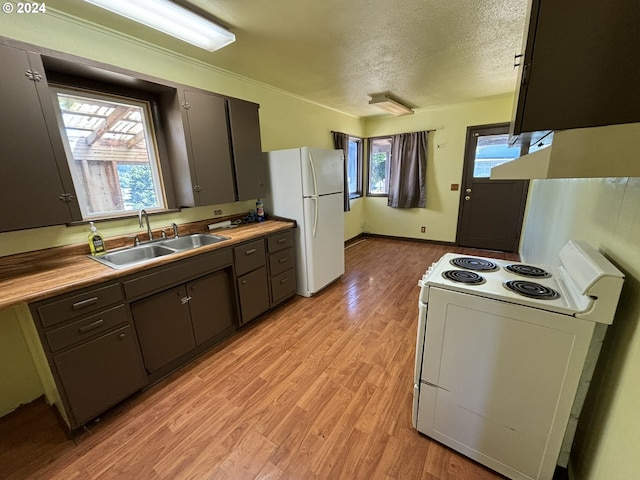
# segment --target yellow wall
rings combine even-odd
[[[377,117],[367,119],[365,134],[370,137],[425,130],[436,130],[428,135],[427,193],[425,209],[400,209],[387,207],[387,197],[369,197],[365,199],[364,212],[364,231],[377,234],[451,242],[455,242],[457,225],[460,191],[450,191],[451,184],[461,184],[467,126],[509,122],[513,100],[513,95],[505,95],[467,103],[451,105],[430,109],[421,109],[412,115],[400,117]],[[426,226],[426,233],[420,233],[420,226]]]
[[[0,311],[0,416],[12,410],[18,405],[32,400],[42,395],[43,391],[36,367],[28,348],[26,341],[22,332],[16,309]]]
[[[569,239],[585,240],[596,247],[626,274],[625,284],[614,323],[608,330],[605,343],[579,425],[571,461],[573,477],[580,480],[622,480],[638,478],[640,470],[640,346],[640,210],[640,178],[605,178],[601,179],[578,179],[536,180],[531,183],[526,223],[523,232],[521,254],[526,261],[547,264],[552,263],[562,245]]]

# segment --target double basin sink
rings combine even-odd
[[[179,252],[191,250],[221,242],[230,239],[227,237],[208,234],[193,234],[190,235],[154,241],[147,243],[110,252],[100,256],[91,256],[91,258],[114,269],[121,269],[146,262],[153,259]]]

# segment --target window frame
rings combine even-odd
[[[371,157],[372,151],[371,146],[373,141],[377,140],[388,139],[392,149],[393,145],[393,135],[384,135],[380,136],[367,138],[367,193],[366,193],[368,197],[388,197],[388,181],[390,170],[391,150],[389,156],[386,167],[387,181],[387,189],[386,193],[381,193],[371,192]]]
[[[363,163],[363,153],[364,149],[363,146],[364,140],[360,137],[352,136],[348,136],[349,146],[347,150],[349,155],[351,142],[356,143],[356,160],[355,165],[356,191],[350,191],[348,192],[350,200],[351,199],[359,198],[363,196],[363,184],[362,175],[363,171],[362,167]],[[347,174],[349,169],[349,159],[347,159]],[[348,180],[346,185],[349,185]]]
[[[147,95],[134,95],[119,92],[115,89],[109,88],[104,89],[73,85],[53,83],[49,83],[49,89],[54,107],[55,116],[65,150],[66,161],[71,175],[82,216],[82,222],[127,218],[136,215],[139,210],[120,210],[90,214],[84,189],[80,187],[78,174],[71,165],[75,158],[70,149],[70,144],[59,103],[58,94],[80,97],[101,102],[111,102],[131,105],[140,109],[143,113],[143,125],[148,156],[154,190],[159,206],[155,207],[142,207],[150,213],[164,213],[170,210],[170,200],[167,194],[167,183],[163,172],[165,168],[161,152],[159,147],[161,132],[158,127],[158,118],[154,113],[156,109],[152,99]]]

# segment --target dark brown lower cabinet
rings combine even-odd
[[[148,373],[152,373],[212,338],[216,335],[233,326],[233,300],[229,269],[224,269],[137,301],[131,304],[131,309],[138,335],[144,363]]]
[[[135,335],[131,325],[125,325],[113,331],[55,356],[54,361],[59,378],[67,398],[76,425],[80,425],[146,385],[146,378],[137,347]]]
[[[246,323],[265,312],[270,308],[269,287],[266,267],[264,266],[237,279],[237,283],[242,323]]]
[[[158,293],[131,304],[131,309],[138,335],[145,366],[148,372],[151,373],[166,365],[173,360],[195,348],[195,342],[188,303],[189,303],[186,286],[181,286]]]
[[[271,302],[272,307],[295,295],[296,291],[296,277],[295,262],[293,240],[293,230],[288,230],[267,237],[267,244],[269,275]]]
[[[291,231],[248,241],[234,247],[206,253],[191,258],[126,276],[118,282],[103,283],[30,304],[30,309],[62,401],[62,407],[72,429],[79,427],[132,394],[162,378],[229,336],[243,325],[295,294],[295,267]]]
[[[193,281],[187,284],[187,290],[190,297],[189,305],[196,345],[200,345],[226,329],[233,326],[234,317],[232,300],[233,296],[231,285],[229,270],[223,270]]]

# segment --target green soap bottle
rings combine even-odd
[[[101,234],[97,230],[94,224],[94,222],[90,222],[90,229],[91,231],[88,237],[91,254],[95,256],[98,256],[106,253],[106,248]]]

